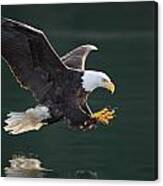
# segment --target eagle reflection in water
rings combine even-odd
[[[18,177],[37,178],[48,177],[48,173],[49,175],[52,171],[56,178],[63,177],[61,170],[54,170],[45,168],[41,166],[42,162],[37,158],[33,157],[28,157],[24,155],[13,155],[11,159],[7,162],[9,162],[9,166],[7,166],[4,168],[4,172],[6,177]],[[64,173],[64,177],[70,178],[81,179],[97,179],[98,177],[98,175],[96,171],[89,169],[78,169],[76,170],[70,171],[65,174]],[[60,172],[60,175],[58,175],[58,172]]]
[[[6,177],[30,177],[37,178],[46,176],[47,172],[52,171],[51,169],[48,169],[41,167],[41,161],[35,158],[29,158],[25,156],[19,155],[13,155],[12,159],[9,160],[9,166],[4,168],[4,170]]]

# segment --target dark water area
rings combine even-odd
[[[155,107],[154,72],[155,65],[154,58],[154,2],[147,2],[145,3],[118,3],[88,4],[36,5],[26,5],[2,6],[2,16],[15,19],[43,29],[52,44],[60,56],[80,45],[85,44],[95,44],[99,49],[99,51],[91,53],[87,61],[87,69],[94,69],[104,71],[111,76],[116,85],[116,91],[114,95],[109,95],[104,89],[98,89],[90,95],[89,103],[93,111],[99,110],[106,106],[118,107],[117,116],[113,121],[111,126],[105,127],[99,125],[97,129],[89,132],[75,131],[69,130],[63,122],[60,122],[44,127],[39,132],[30,132],[15,136],[9,135],[2,130],[2,176],[7,176],[4,169],[9,166],[9,161],[15,153],[34,157],[41,161],[43,167],[54,170],[41,175],[50,178],[80,178],[103,179],[118,179],[151,180],[155,179],[156,173],[155,131],[156,127],[154,112],[158,109]],[[1,123],[3,128],[6,114],[11,111],[22,111],[33,106],[35,102],[30,93],[20,88],[13,77],[5,62],[2,60],[1,68],[2,72],[2,114]]]

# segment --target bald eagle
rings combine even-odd
[[[70,126],[84,130],[93,128],[97,123],[108,124],[114,117],[115,111],[105,108],[93,114],[87,103],[88,96],[95,88],[102,87],[107,89],[113,94],[115,90],[115,86],[108,75],[103,72],[91,70],[85,70],[85,64],[88,54],[92,51],[98,49],[93,45],[87,44],[79,47],[73,50],[64,56],[60,58],[42,31],[26,24],[9,19],[3,18],[1,22],[2,38],[2,55],[16,79],[22,88],[31,91],[37,102],[37,106],[29,109],[23,112],[10,112],[6,117],[4,129],[11,134],[18,134],[32,130],[39,130],[42,126],[62,120],[62,119]]]

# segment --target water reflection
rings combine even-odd
[[[71,170],[71,169],[65,172],[64,170],[58,169],[55,168],[55,171],[42,167],[42,163],[39,159],[35,157],[30,157],[35,155],[29,153],[28,158],[26,155],[14,154],[11,159],[8,160],[9,165],[4,168],[4,172],[6,177],[27,177],[36,178],[47,177],[51,177],[51,175],[52,173],[54,178],[58,178],[62,177],[65,178],[84,179],[98,179],[98,175],[96,171],[89,169],[85,169]]]
[[[4,170],[6,177],[44,177],[48,171],[52,171],[52,170],[41,167],[42,162],[39,160],[35,158],[28,158],[24,156],[20,155],[14,155],[9,161],[9,167],[5,167]]]
[[[75,173],[75,178],[80,179],[97,179],[98,177],[98,175],[96,171],[90,170],[77,170]]]

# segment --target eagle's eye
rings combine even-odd
[[[107,80],[103,78],[102,81],[105,83],[109,82]]]

